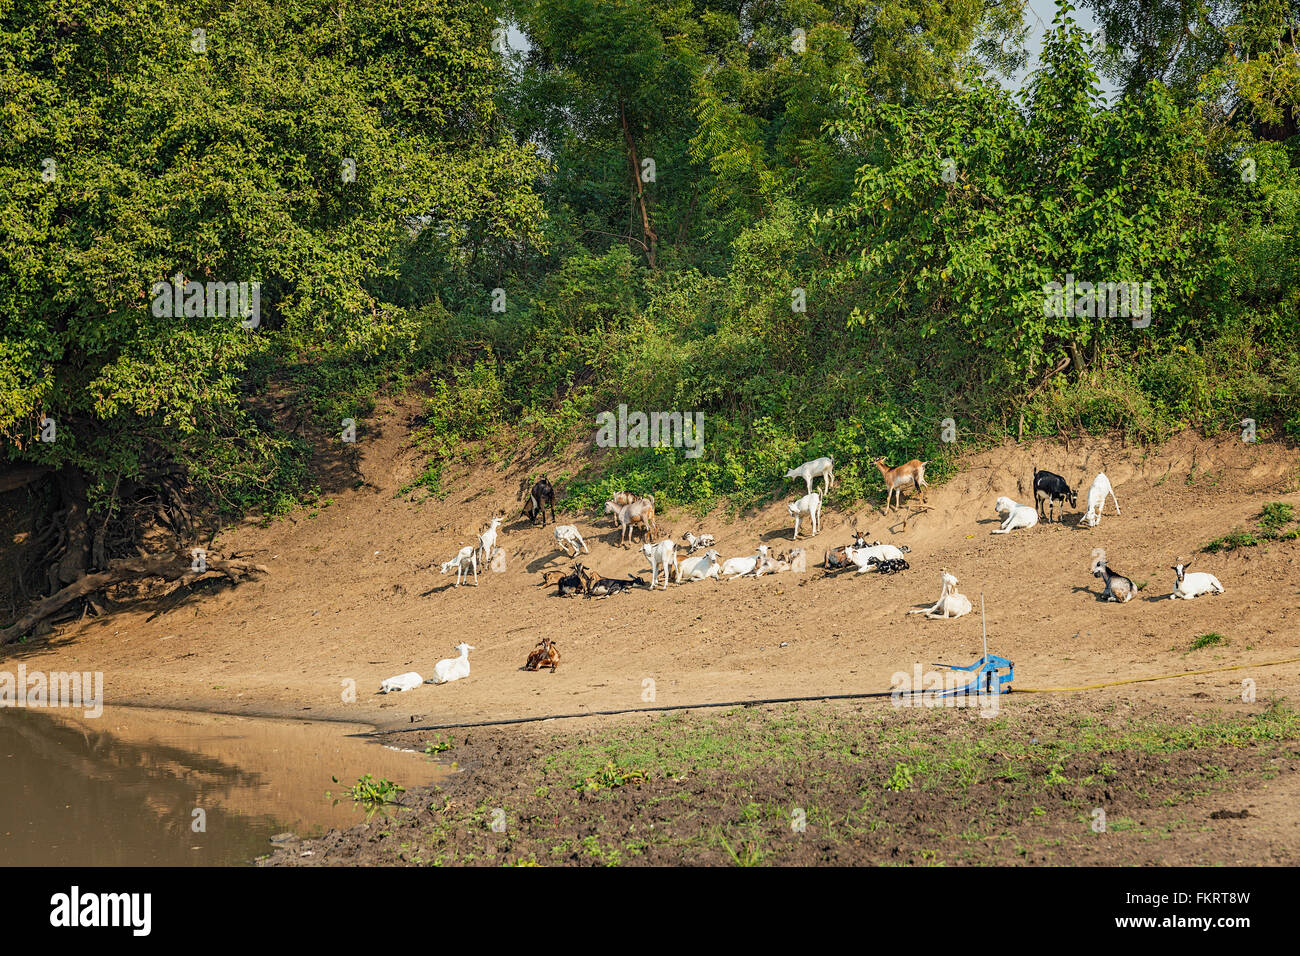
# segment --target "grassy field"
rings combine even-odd
[[[1226,863],[1254,853],[1256,863],[1280,862],[1296,849],[1260,839],[1225,841],[1217,830],[1252,816],[1235,808],[1275,780],[1292,786],[1300,755],[1300,716],[1282,701],[1215,706],[1193,715],[1135,708],[1133,701],[1119,698],[1066,712],[1060,700],[1018,701],[990,720],[973,710],[837,706],[745,708],[719,713],[674,714],[648,722],[557,732],[496,729],[401,735],[403,745],[436,752],[460,770],[443,786],[402,794],[363,825],[288,847],[265,861],[272,864],[549,865],[703,864],[740,866],[823,863],[885,865],[1048,863]]]

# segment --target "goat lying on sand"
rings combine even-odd
[[[931,619],[954,619],[969,613],[973,608],[968,598],[957,591],[958,578],[944,571],[942,577],[941,593],[939,599],[931,608],[910,610],[908,614],[924,614]]]
[[[551,667],[553,675],[561,658],[556,644],[548,638],[544,637],[535,649],[530,653],[525,666],[526,670],[535,671],[541,668]]]

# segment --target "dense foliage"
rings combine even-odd
[[[284,508],[311,485],[307,442],[276,410],[296,402],[315,436],[336,434],[378,388],[420,383],[429,404],[419,436],[431,463],[420,483],[436,490],[442,463],[458,456],[514,457],[525,431],[544,453],[593,440],[597,413],[618,408],[703,415],[704,454],[663,447],[593,453],[581,474],[552,475],[570,507],[594,502],[617,484],[652,490],[671,503],[745,503],[774,492],[785,469],[812,455],[834,454],[846,498],[880,488],[870,457],[931,458],[941,474],[947,448],[1008,435],[1115,429],[1151,441],[1184,426],[1223,430],[1248,417],[1300,437],[1300,158],[1297,154],[1296,3],[1091,3],[1107,42],[1086,34],[1062,2],[1035,74],[1015,93],[998,80],[1023,64],[1024,7],[1018,0],[772,0],[728,5],[707,0],[384,0],[346,7],[307,0],[201,4],[1,0],[0,433],[11,466],[50,476],[42,508],[81,527],[45,542],[55,585],[105,561],[119,509],[148,500],[166,477],[230,512]],[[155,284],[177,274],[194,281],[260,281],[261,320],[254,329],[230,315],[159,315],[151,306]],[[1086,309],[1051,310],[1045,289],[1068,280],[1149,287],[1149,325]],[[1122,95],[1103,98],[1098,76],[1114,79]]]

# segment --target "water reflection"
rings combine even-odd
[[[363,821],[366,815],[346,797],[334,804],[325,792],[340,794],[363,773],[391,779],[408,788],[434,780],[447,771],[429,759],[346,736],[367,729],[359,725],[275,720],[126,708],[106,709],[102,717],[89,721],[76,712],[3,709],[0,717],[0,865],[213,865],[243,863],[269,850],[269,836],[289,829],[303,836]],[[195,832],[196,808],[205,811],[206,832]]]

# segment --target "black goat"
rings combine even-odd
[[[546,526],[546,507],[550,507],[552,522],[555,522],[554,501],[554,489],[547,477],[543,477],[535,483],[530,492],[528,502],[523,511],[532,524],[536,524],[536,518],[540,513],[542,520],[542,527]]]
[[[557,595],[563,597],[581,595],[585,590],[584,583],[576,568],[572,573],[560,578],[557,583]]]
[[[1070,488],[1065,478],[1057,474],[1039,470],[1035,467],[1034,471],[1033,486],[1039,514],[1046,517],[1053,522],[1055,506],[1059,501],[1064,512],[1064,502],[1068,500],[1072,508],[1077,508],[1077,493]],[[1044,515],[1043,508],[1044,502],[1048,502],[1048,513]]]

